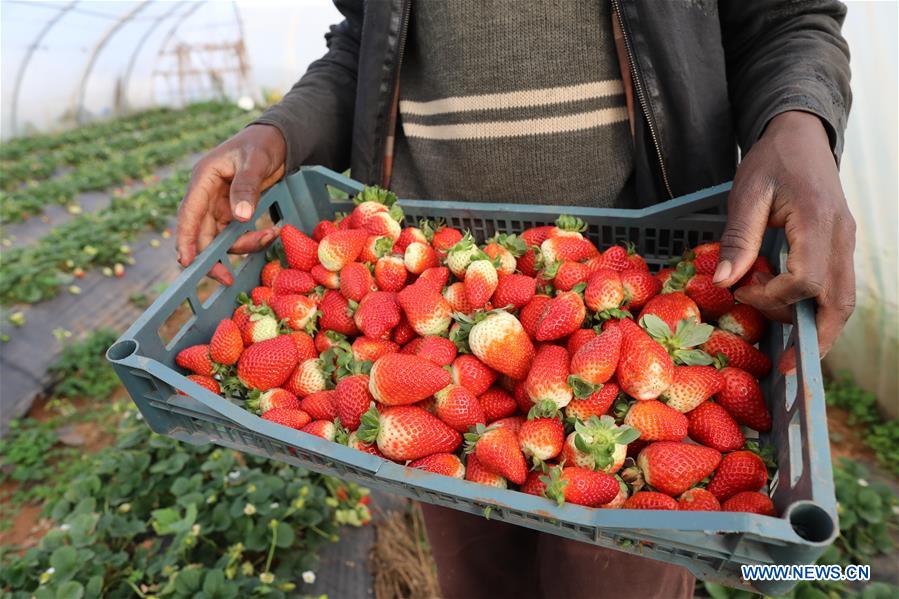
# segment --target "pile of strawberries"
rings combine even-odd
[[[561,215],[555,225],[534,227],[517,234],[499,233],[480,246],[469,233],[426,221],[405,229],[395,195],[378,188],[365,188],[351,214],[317,224],[310,236],[286,224],[256,287],[217,328],[208,345],[191,346],[178,354],[176,364],[192,372],[188,378],[273,422],[415,468],[580,505],[606,508],[739,511],[775,515],[767,490],[769,463],[743,433],[770,431],[772,423],[758,380],[771,370],[771,360],[756,347],[767,321],[752,307],[735,303],[731,290],[712,285],[719,245],[711,242],[691,249],[674,266],[653,274],[632,247],[614,246],[602,252],[582,234],[587,226],[579,219]],[[754,284],[754,274],[771,270],[762,257],[738,286]]]

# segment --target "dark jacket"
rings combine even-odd
[[[733,179],[739,148],[746,153],[773,117],[787,110],[801,110],[817,114],[825,124],[836,160],[840,156],[851,97],[848,47],[840,32],[847,8],[837,0],[611,0],[624,38],[624,64],[629,66],[635,101],[635,190],[642,206]],[[314,63],[279,103],[270,108],[257,122],[279,127],[287,142],[287,172],[305,164],[322,164],[340,171],[350,167],[354,178],[372,184],[383,182],[388,137],[392,137],[394,101],[412,0],[336,0],[345,20],[326,33],[328,52]]]

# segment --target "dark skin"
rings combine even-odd
[[[813,297],[817,304],[817,327],[822,358],[829,351],[855,307],[855,283],[853,261],[855,242],[855,224],[842,191],[838,171],[823,123],[814,115],[793,110],[773,117],[761,138],[740,162],[728,200],[728,222],[721,240],[721,257],[713,280],[720,286],[731,286],[748,272],[757,257],[766,227],[784,228],[790,248],[785,273],[772,277],[757,277],[755,285],[741,287],[735,294],[736,300],[756,307],[771,318],[789,322],[792,304]],[[260,194],[284,176],[285,142],[278,129],[265,124],[249,126],[204,156],[195,167],[178,215],[177,244],[179,262],[185,267],[234,219],[245,222],[251,218]],[[263,249],[277,237],[277,226],[242,235],[230,250],[241,255]],[[233,282],[227,270],[219,264],[209,275],[228,286]],[[780,369],[787,373],[795,370],[795,356],[791,350],[781,360]]]

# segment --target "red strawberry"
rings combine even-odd
[[[316,357],[318,353],[315,347],[313,338],[308,333],[301,331],[295,331],[289,334],[296,346],[298,354],[298,360],[301,361],[307,359]]]
[[[467,388],[476,396],[483,394],[493,384],[497,377],[497,373],[492,369],[474,356],[469,354],[463,354],[457,356],[452,363],[451,372],[453,383]]]
[[[386,458],[374,443],[367,443],[360,440],[356,431],[354,431],[348,436],[346,444],[349,447],[368,454],[383,458]]]
[[[346,377],[337,382],[334,391],[334,399],[335,409],[342,425],[351,431],[359,427],[361,417],[369,408],[373,399],[369,391],[369,377],[363,373]]]
[[[180,367],[191,371],[195,374],[212,377],[214,368],[209,354],[210,346],[204,344],[202,345],[195,345],[187,348],[178,353],[176,357],[176,364]]]
[[[327,289],[338,290],[340,285],[339,278],[339,273],[330,271],[320,264],[316,264],[311,270],[310,273],[317,284],[322,286]]]
[[[715,272],[719,258],[720,246],[719,242],[712,242],[699,245],[685,253],[685,260],[692,263],[697,274],[711,275]]]
[[[586,309],[580,294],[572,291],[558,293],[547,305],[537,324],[535,339],[539,341],[550,341],[566,337],[581,327],[586,316]]]
[[[357,334],[358,330],[349,301],[339,292],[332,290],[327,290],[324,295],[320,303],[319,307],[321,314],[318,323],[321,329],[325,331],[333,331],[346,335],[352,335]]]
[[[633,402],[624,419],[624,423],[633,427],[639,431],[641,440],[650,441],[682,441],[687,437],[688,429],[688,420],[686,416],[656,400]]]
[[[374,274],[378,287],[383,291],[389,291],[396,292],[402,290],[406,283],[408,275],[403,259],[397,256],[392,255],[379,258],[375,265]]]
[[[526,380],[515,382],[513,389],[513,396],[520,412],[524,414],[528,414],[535,405],[528,394],[527,389]]]
[[[201,375],[194,374],[190,375],[187,375],[186,378],[214,393],[220,396],[221,392],[221,389],[219,384],[213,377]],[[178,389],[177,394],[182,395],[187,395]]]
[[[544,313],[546,307],[550,302],[552,298],[546,295],[534,295],[530,301],[519,311],[519,321],[529,337],[534,338],[536,334],[537,326]]]
[[[758,342],[764,332],[767,321],[763,315],[755,308],[747,304],[737,304],[732,307],[725,313],[718,318],[718,326],[722,329],[738,336],[751,345]]]
[[[536,280],[532,277],[520,274],[509,274],[498,276],[497,286],[492,299],[493,305],[503,309],[510,306],[514,309],[518,309],[530,302],[534,296],[536,288]],[[464,312],[467,314],[470,310]]]
[[[274,291],[271,287],[259,286],[251,290],[250,298],[255,305],[259,306],[264,305],[268,305],[274,295]]]
[[[649,491],[639,491],[627,499],[624,503],[623,508],[626,509],[649,510],[678,510],[678,503],[673,498],[661,493]]]
[[[333,330],[323,330],[316,333],[314,340],[314,345],[316,352],[314,357],[325,352],[334,347],[342,345],[346,342],[346,336]]]
[[[389,339],[393,328],[399,324],[402,316],[397,302],[396,294],[391,292],[377,291],[366,295],[359,304],[354,315],[354,322],[366,337],[374,339]]]
[[[647,484],[664,493],[674,496],[679,495],[702,480],[716,469],[721,460],[721,453],[708,447],[673,441],[659,441],[650,444],[640,452],[637,461]]]
[[[565,236],[548,238],[540,244],[540,251],[543,257],[544,264],[565,260],[580,262],[599,255],[599,250],[587,239]]]
[[[432,223],[426,219],[419,223],[419,227],[436,251],[439,258],[443,260],[451,247],[461,240],[463,236],[461,232],[457,229],[441,225],[440,223]]]
[[[726,288],[713,285],[711,275],[696,274],[686,283],[685,292],[697,305],[703,313],[713,320],[730,310],[734,305],[734,298],[730,291]]]
[[[541,479],[543,472],[534,469],[533,471],[529,472],[525,482],[520,487],[519,491],[523,493],[529,494],[542,497],[545,496],[546,484]]]
[[[667,351],[652,339],[639,326],[629,319],[621,319],[618,323],[621,328],[622,336],[621,355],[616,371],[616,377],[621,388],[629,395],[637,399],[643,400],[656,398],[670,386],[674,376],[674,365]]]
[[[247,409],[256,413],[261,414],[275,408],[290,409],[301,409],[301,404],[297,397],[291,392],[281,388],[274,388],[263,392],[255,391],[251,392],[249,397],[245,405]]]
[[[443,296],[450,306],[453,313],[470,314],[475,309],[469,304],[465,294],[465,290],[464,283],[460,282],[456,282],[443,289]]]
[[[401,233],[401,225],[393,217],[389,212],[378,212],[369,215],[359,222],[360,228],[365,230],[371,235],[384,236],[394,240],[398,239]]]
[[[317,242],[324,238],[327,235],[339,229],[333,221],[324,220],[319,222],[314,228],[312,234],[312,238]]]
[[[491,423],[497,420],[514,415],[517,411],[518,405],[514,398],[505,391],[497,387],[492,387],[479,396],[478,399],[484,412],[485,418],[487,423]]]
[[[721,406],[711,401],[706,401],[687,414],[689,422],[689,434],[690,438],[702,444],[722,452],[729,452],[743,447],[745,443],[744,437],[737,423],[729,413]]]
[[[244,348],[242,336],[239,328],[233,320],[229,319],[224,319],[218,325],[211,339],[209,346],[209,357],[214,361],[220,364],[229,365],[235,364],[238,360]]]
[[[356,260],[364,247],[368,234],[365,230],[357,229],[347,229],[332,233],[323,238],[318,247],[318,260],[327,269],[333,272],[338,272],[345,265]]]
[[[601,416],[607,413],[619,395],[620,389],[616,382],[611,381],[602,385],[600,389],[583,399],[575,397],[565,408],[565,415],[569,418],[575,418],[585,422],[592,416]]]
[[[467,456],[465,476],[465,480],[472,482],[504,489],[509,486],[505,478],[486,469],[478,460],[474,453]]]
[[[721,506],[717,498],[706,489],[700,488],[692,488],[680,495],[678,499],[678,509],[682,511],[721,511]]]
[[[370,235],[366,240],[366,242],[358,258],[358,262],[367,263],[373,265],[382,257],[388,254],[392,251],[393,240],[386,236]]]
[[[312,358],[300,362],[289,376],[284,385],[285,388],[299,397],[304,397],[313,393],[324,390],[328,387],[330,377],[326,374],[322,360],[318,358]]]
[[[436,415],[444,422],[456,430],[463,433],[473,426],[479,423],[483,424],[487,421],[484,412],[476,396],[466,388],[459,385],[451,384],[433,394],[435,398]]]
[[[775,508],[771,499],[766,495],[760,492],[746,491],[737,494],[722,503],[722,511],[735,512],[745,512],[768,516],[776,516]]]
[[[702,345],[702,349],[711,355],[723,354],[727,359],[728,365],[748,372],[758,378],[764,377],[771,369],[771,362],[770,358],[735,334],[718,329],[714,331],[708,340]]]
[[[493,311],[479,314],[473,319],[464,318],[465,327],[470,327],[467,331],[467,341],[472,353],[480,360],[495,370],[516,380],[522,379],[526,376],[534,354],[533,346],[521,324],[513,315],[503,311]]]
[[[429,244],[420,242],[412,242],[406,248],[404,254],[404,264],[406,268],[410,273],[418,275],[431,268],[437,267],[439,264],[435,250]]]
[[[261,417],[266,420],[291,428],[299,430],[308,424],[311,420],[310,416],[300,409],[282,408],[273,408],[263,413]]]
[[[393,331],[393,340],[397,345],[401,346],[406,344],[416,336],[416,332],[409,323],[407,319],[403,317]]]
[[[428,240],[421,230],[415,227],[407,227],[402,230],[393,247],[393,252],[399,254],[404,254],[408,246],[412,243],[416,242],[424,244],[428,244]]]
[[[512,432],[517,436],[524,421],[526,420],[524,416],[517,415],[500,419],[490,424],[491,428],[506,428]]]
[[[306,294],[312,291],[315,286],[315,281],[309,273],[301,270],[293,269],[282,269],[275,278],[273,285],[274,293],[278,295],[299,294]]]
[[[464,289],[466,298],[470,306],[474,308],[483,308],[493,295],[496,289],[498,282],[498,277],[496,269],[490,260],[475,260],[470,263],[465,272]]]
[[[273,310],[267,307],[255,307],[241,306],[235,311],[233,319],[240,329],[244,344],[248,345],[274,338],[280,333],[279,323],[275,318]]]
[[[584,291],[584,296],[587,307],[591,310],[604,316],[609,315],[620,315],[620,308],[625,299],[625,291],[619,273],[607,268],[600,268],[591,274],[587,282],[587,286]]]
[[[607,474],[575,466],[562,467],[557,466],[551,468],[548,476],[543,477],[542,481],[546,484],[546,496],[557,501],[560,506],[565,502],[590,507],[598,507],[611,501],[620,493],[620,487],[617,479]]]
[[[291,329],[298,330],[304,330],[309,324],[314,325],[314,319],[316,315],[317,309],[314,301],[305,295],[277,295],[272,300],[272,308],[279,319],[285,321]]]
[[[408,467],[424,470],[428,472],[461,479],[465,478],[465,467],[457,456],[451,453],[437,453],[413,461],[408,464]]]
[[[646,270],[629,269],[620,273],[620,278],[624,292],[624,303],[627,308],[634,312],[641,309],[649,300],[660,293],[662,286],[658,279]]]
[[[569,336],[566,346],[570,355],[573,357],[581,347],[591,340],[599,336],[598,332],[592,328],[586,328],[577,330]]]
[[[390,340],[376,339],[360,336],[355,339],[352,344],[353,359],[358,362],[373,362],[380,357],[389,353],[394,353],[398,352],[400,348],[397,344]]]
[[[727,367],[719,371],[724,383],[721,389],[715,396],[716,402],[727,410],[734,419],[739,423],[760,432],[767,432],[771,430],[772,418],[764,399],[761,389],[756,379],[746,371],[732,367]]]
[[[748,285],[755,284],[755,277],[757,274],[768,275],[773,275],[773,270],[771,264],[765,256],[758,256],[756,260],[747,273],[736,283],[735,287],[739,288]]]
[[[336,408],[336,398],[334,390],[323,390],[308,395],[300,401],[300,407],[309,414],[313,420],[334,420],[338,415]]]
[[[420,338],[420,341],[415,348],[414,354],[427,359],[435,364],[439,366],[448,366],[453,362],[457,355],[457,349],[454,343],[445,337],[430,336]]]
[[[417,285],[407,287],[397,294],[397,299],[409,323],[418,335],[422,336],[433,335],[439,335],[447,331],[451,322],[452,309],[449,304],[439,292],[425,284]]]
[[[541,405],[546,407],[563,408],[572,400],[573,394],[568,382],[569,374],[569,358],[566,348],[549,344],[539,346],[527,376],[526,387],[529,396],[534,404]]]
[[[343,267],[340,271],[339,277],[340,285],[340,293],[349,300],[357,302],[361,301],[366,294],[377,289],[371,273],[368,267],[361,263],[357,262],[351,262]]]
[[[619,486],[619,492],[613,500],[597,507],[604,509],[623,509],[625,501],[629,498],[629,487],[621,480],[619,476],[615,475],[616,480]]]
[[[308,272],[319,262],[318,255],[318,248],[319,244],[314,240],[310,238],[290,224],[286,224],[281,228],[280,237],[285,253],[286,258],[290,268],[302,270]]]
[[[576,395],[580,398],[587,397],[597,390],[598,386],[608,381],[615,372],[619,362],[622,339],[620,327],[609,328],[596,337],[586,342],[571,358],[571,377],[569,381]]]
[[[370,374],[370,392],[376,400],[386,405],[406,405],[418,402],[432,395],[451,383],[450,375],[446,370],[421,357],[405,354],[396,353],[383,356],[373,364]]]
[[[675,366],[673,382],[659,397],[670,407],[682,413],[689,412],[721,390],[724,381],[717,369],[711,366]]]
[[[544,277],[552,279],[554,288],[564,291],[569,291],[578,285],[587,281],[591,273],[589,267],[582,263],[570,261],[563,261],[560,263],[555,263],[551,268],[544,272]]]
[[[720,501],[724,501],[737,494],[744,491],[757,491],[765,485],[768,479],[767,468],[763,459],[751,451],[744,450],[731,452],[725,455],[708,485],[708,490]]]
[[[501,233],[495,236],[484,248],[484,252],[497,266],[498,273],[507,275],[513,273],[517,266],[517,258],[523,255],[527,250],[527,245],[525,241],[514,234],[510,235]]]
[[[532,227],[523,231],[520,236],[529,246],[539,246],[545,241],[556,228],[554,225],[546,225],[544,226],[540,226]]]
[[[253,344],[245,349],[238,362],[237,373],[241,382],[250,389],[258,389],[262,391],[281,386],[288,378],[297,365],[298,358],[296,346],[290,336],[282,335],[272,339]]]
[[[536,276],[538,271],[543,267],[543,259],[538,247],[529,247],[523,255],[517,259],[516,265],[519,272],[524,275],[532,278]]]
[[[448,267],[438,266],[426,269],[415,282],[417,283],[428,284],[434,289],[439,292],[442,292],[447,284],[450,273]]]
[[[627,259],[629,266],[624,270],[635,270],[647,272],[650,271],[647,264],[643,257],[636,253],[635,244],[629,243],[627,247]]]
[[[475,455],[479,463],[487,470],[499,475],[516,484],[523,484],[526,478],[528,469],[525,458],[519,446],[517,435],[507,428],[489,428],[479,424],[474,432],[466,433],[464,437],[466,441],[466,451]]]
[[[701,322],[700,312],[694,301],[681,292],[658,294],[648,301],[641,311],[637,319],[638,321],[648,314],[654,314],[664,321],[671,331],[676,331],[678,323],[682,320],[694,318],[697,322]]]
[[[565,442],[565,433],[562,421],[558,418],[537,418],[523,422],[518,434],[519,446],[526,457],[534,459],[536,463],[544,462],[552,459],[559,455]]]
[[[337,434],[337,429],[334,423],[328,420],[314,420],[301,428],[302,432],[322,438],[329,441],[335,441]]]
[[[389,459],[401,462],[418,459],[437,453],[451,453],[459,447],[462,439],[460,434],[434,416],[417,406],[394,406],[385,408],[380,414],[374,406],[362,416],[362,423],[357,433],[360,440],[369,443],[376,443],[379,450]]]
[[[662,268],[656,273],[655,277],[659,282],[663,288],[667,285],[675,271],[673,268]]]
[[[268,287],[272,287],[278,274],[283,268],[282,264],[277,258],[266,263],[261,272],[260,279],[262,285]]]
[[[627,248],[620,246],[613,246],[602,253],[601,260],[601,267],[618,272],[624,271],[631,267]]]

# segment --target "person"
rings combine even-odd
[[[783,227],[790,247],[785,272],[739,289],[736,299],[757,307],[769,316],[787,320],[791,304],[814,297],[821,356],[828,352],[854,308],[855,292],[853,265],[855,225],[841,189],[838,167],[850,102],[848,48],[840,32],[846,8],[835,0],[684,1],[626,0],[450,0],[339,0],[336,4],[346,18],[326,35],[328,48],[276,106],[198,161],[179,212],[177,247],[179,262],[185,266],[233,219],[250,219],[261,191],[303,164],[321,164],[340,171],[350,168],[354,179],[391,188],[402,197],[637,208],[733,179],[715,283],[729,287],[747,273],[757,257],[766,227]],[[596,597],[616,595],[625,587],[635,597],[691,597],[694,579],[680,568],[432,506],[423,506],[442,590],[446,597]],[[277,227],[244,234],[231,249],[237,254],[259,250],[276,238]],[[779,366],[784,372],[795,368],[795,358],[789,353]],[[209,274],[230,285],[230,275],[222,267]]]

